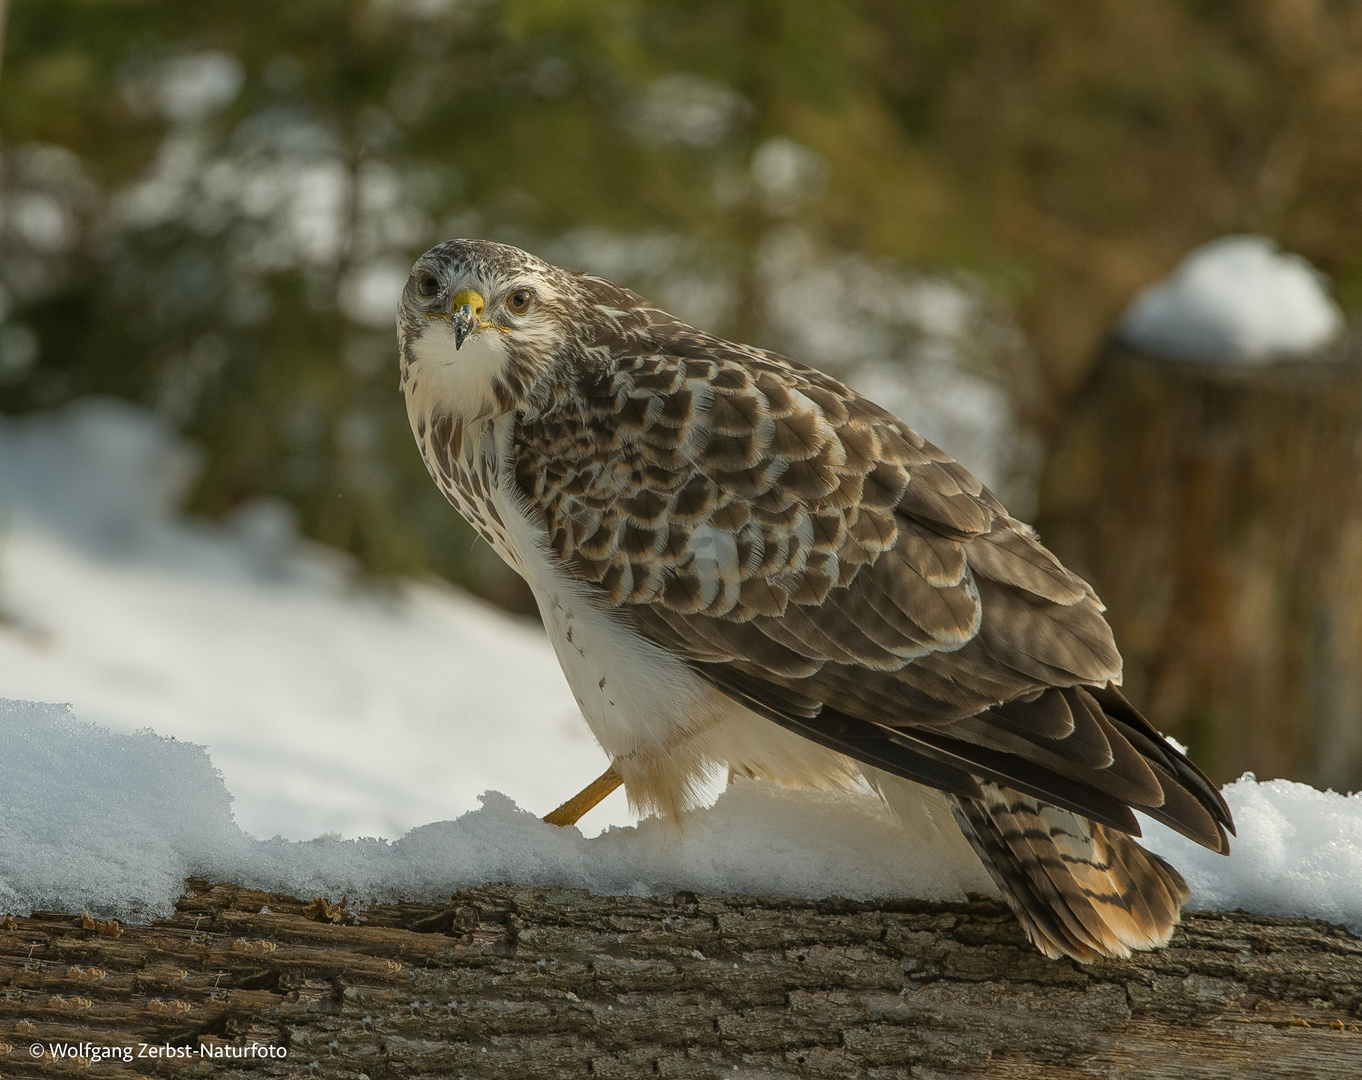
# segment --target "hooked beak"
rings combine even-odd
[[[457,293],[453,298],[450,319],[455,338],[456,350],[460,348],[468,336],[479,328],[481,315],[485,307],[485,301],[479,293],[473,290],[465,289]]]
[[[465,340],[477,327],[478,319],[471,305],[465,304],[451,314],[451,323],[454,333],[456,350],[460,348]]]

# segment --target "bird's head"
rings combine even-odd
[[[484,240],[450,240],[431,249],[416,262],[403,291],[397,321],[402,363],[402,379],[409,405],[427,413],[445,412],[469,421],[525,407],[527,397],[563,363],[578,301],[571,274],[518,249]]]

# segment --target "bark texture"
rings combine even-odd
[[[1362,789],[1362,335],[1353,334],[1329,358],[1253,367],[1160,361],[1113,350],[1100,363],[1055,441],[1043,478],[1037,524],[1043,540],[1068,566],[1091,582],[1105,603],[1125,662],[1125,692],[1158,728],[1190,744],[1193,758],[1220,784],[1252,769],[1262,778],[1284,776],[1339,790]]]
[[[343,908],[193,880],[174,917],[145,927],[120,926],[62,913],[5,920],[0,936],[0,1076],[158,1076],[458,1077],[551,1080],[570,1077],[946,1078],[1298,1078],[1356,1080],[1362,1071],[1362,942],[1327,923],[1232,914],[1190,914],[1167,950],[1088,965],[1047,960],[1024,942],[1014,918],[996,903],[793,901],[679,895],[644,899],[495,884],[457,893],[447,908],[405,904],[370,908],[358,924]],[[55,1044],[167,1048],[191,1055],[114,1061],[52,1057]],[[200,1044],[219,1054],[253,1045],[288,1056],[248,1059],[200,1056]]]

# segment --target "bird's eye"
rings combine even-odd
[[[440,283],[437,277],[432,274],[426,273],[421,276],[418,282],[418,291],[423,296],[429,297],[437,295],[440,290]]]
[[[523,314],[529,309],[533,294],[527,289],[519,289],[514,291],[507,297],[506,305],[510,311],[516,314]]]

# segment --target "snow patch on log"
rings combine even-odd
[[[484,793],[481,808],[453,820],[424,825],[393,841],[325,836],[309,841],[257,840],[232,821],[230,794],[203,748],[147,732],[125,735],[80,723],[64,707],[0,701],[0,908],[23,915],[34,909],[82,911],[134,921],[169,915],[188,875],[300,896],[321,895],[358,904],[399,900],[442,902],[456,889],[491,881],[582,888],[598,894],[648,896],[684,891],[790,897],[963,899],[968,892],[992,892],[984,873],[959,878],[949,862],[898,825],[872,796],[790,791],[756,781],[736,782],[711,807],[693,812],[681,830],[653,819],[587,839],[578,829],[549,826],[498,792]],[[1258,782],[1249,776],[1225,788],[1241,832],[1229,860],[1213,855],[1150,823],[1149,845],[1179,866],[1193,887],[1193,907],[1324,918],[1362,933],[1362,795],[1342,796],[1283,781]]]

